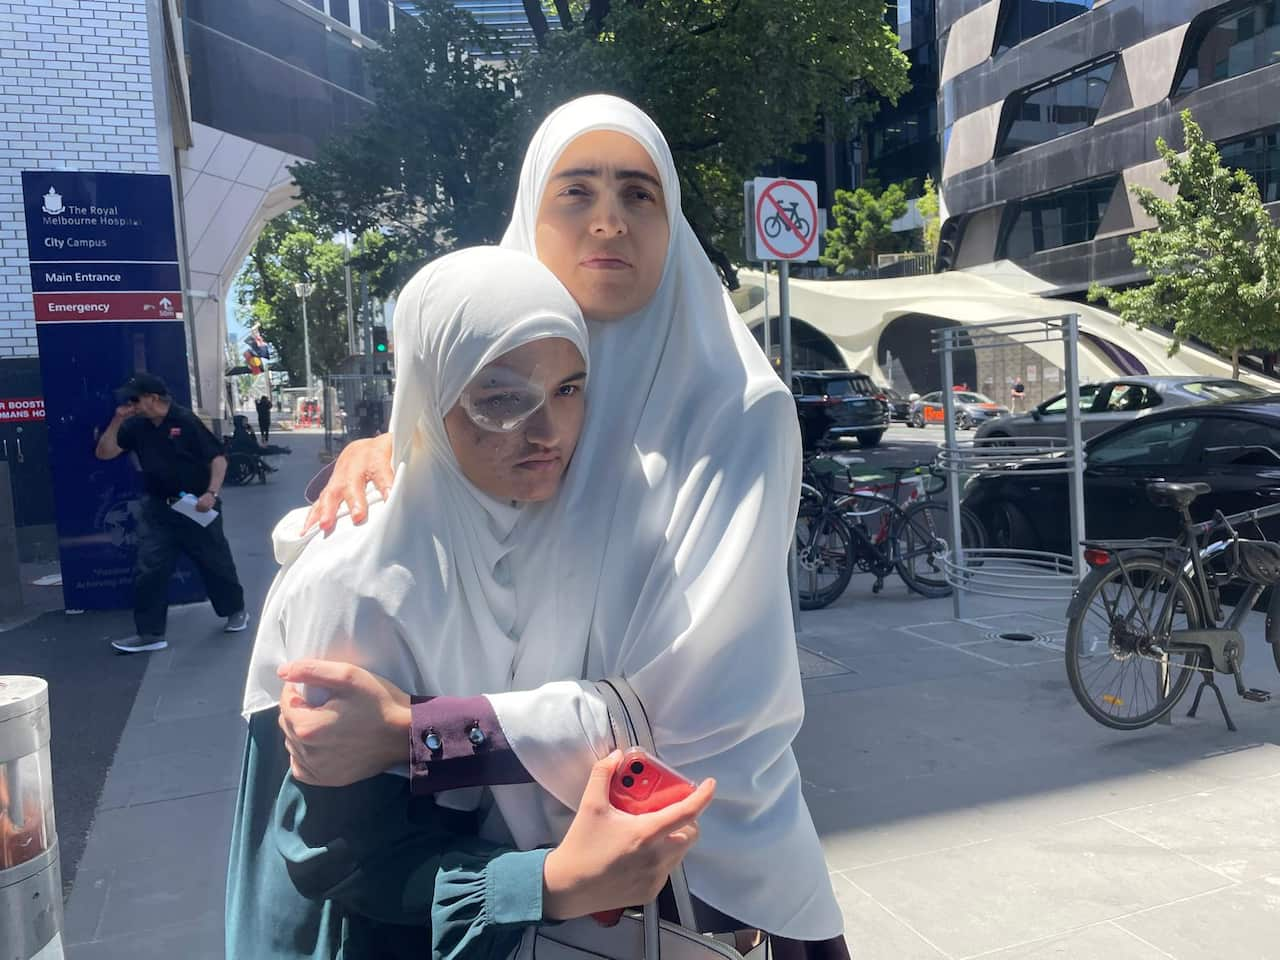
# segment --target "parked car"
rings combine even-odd
[[[991,420],[1008,416],[1010,410],[982,394],[969,391],[954,391],[953,396],[955,407],[956,424],[959,429],[970,429]],[[924,428],[928,424],[944,422],[943,392],[936,391],[919,398],[912,405],[908,426]]]
[[[846,371],[799,371],[792,375],[792,391],[796,402],[805,450],[843,437],[855,436],[862,447],[872,447],[879,443],[890,423],[889,403],[881,390],[866,374]]]
[[[1122,539],[1177,535],[1177,515],[1150,502],[1145,487],[1154,481],[1205,482],[1213,492],[1196,500],[1191,510],[1197,521],[1209,520],[1218,509],[1227,515],[1280,501],[1280,395],[1258,400],[1218,402],[1176,407],[1154,412],[1086,442],[1085,484],[1086,533],[1092,538]],[[1070,554],[1068,490],[1066,474],[1021,475],[1017,470],[1007,474],[981,474],[966,482],[963,502],[982,520],[989,545]],[[1267,538],[1280,538],[1280,518],[1262,523]],[[1021,465],[1028,472],[1043,464],[1043,459]]]
[[[1238,380],[1200,377],[1127,377],[1100,383],[1082,384],[1080,390],[1081,430],[1085,440],[1158,409],[1219,400],[1244,400],[1267,396],[1266,391]],[[983,424],[975,434],[975,438],[994,440],[1022,437],[1065,437],[1067,400],[1064,392],[1038,405],[1026,414],[1016,415]]]
[[[909,422],[913,401],[892,387],[880,387],[880,391],[886,399],[890,408],[891,421]]]

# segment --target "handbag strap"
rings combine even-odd
[[[627,680],[620,677],[612,677],[598,682],[596,686],[608,708],[616,742],[621,746],[620,730],[626,730],[628,746],[638,746],[656,758],[657,752],[648,718],[642,703]],[[692,931],[697,931],[696,918],[683,864],[679,864],[670,874],[670,883],[680,925]],[[658,915],[655,904],[645,906],[646,920],[646,932],[648,934],[650,906],[652,910],[655,936]]]

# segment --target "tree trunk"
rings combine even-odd
[[[610,0],[591,0],[584,15],[584,24],[587,30],[594,36],[601,32],[604,20],[610,9]]]
[[[542,9],[540,0],[522,0],[527,20],[533,32],[535,40],[539,46],[543,44],[549,30],[548,23]]]
[[[1240,370],[1240,352],[1239,348],[1233,348],[1232,353],[1232,379],[1238,379]]]
[[[555,9],[562,28],[566,31],[572,31],[575,25],[569,3],[569,0],[554,0]]]

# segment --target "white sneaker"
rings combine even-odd
[[[144,635],[130,637],[122,640],[112,641],[111,645],[117,651],[125,654],[157,651],[166,649],[168,645],[164,635]]]
[[[249,624],[249,616],[246,610],[242,610],[230,616],[227,620],[223,631],[229,633],[240,632],[246,630]]]

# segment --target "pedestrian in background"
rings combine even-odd
[[[1026,388],[1020,376],[1015,376],[1013,385],[1011,389],[1011,404],[1012,408],[1015,413],[1020,413],[1024,412]]]
[[[115,392],[118,405],[112,420],[99,439],[95,453],[99,460],[110,460],[128,451],[136,455],[143,474],[145,491],[138,528],[134,609],[136,636],[111,643],[121,653],[156,651],[167,647],[166,633],[168,584],[180,552],[187,555],[197,567],[217,615],[227,617],[225,632],[242,632],[248,625],[243,593],[223,527],[219,495],[228,464],[220,442],[191,411],[174,402],[163,379],[139,371]],[[195,512],[220,511],[206,526],[172,508],[186,492],[197,497]]]
[[[264,394],[258,398],[255,404],[258,416],[261,438],[264,445],[269,443],[269,435],[271,423],[272,407],[270,396]]]

